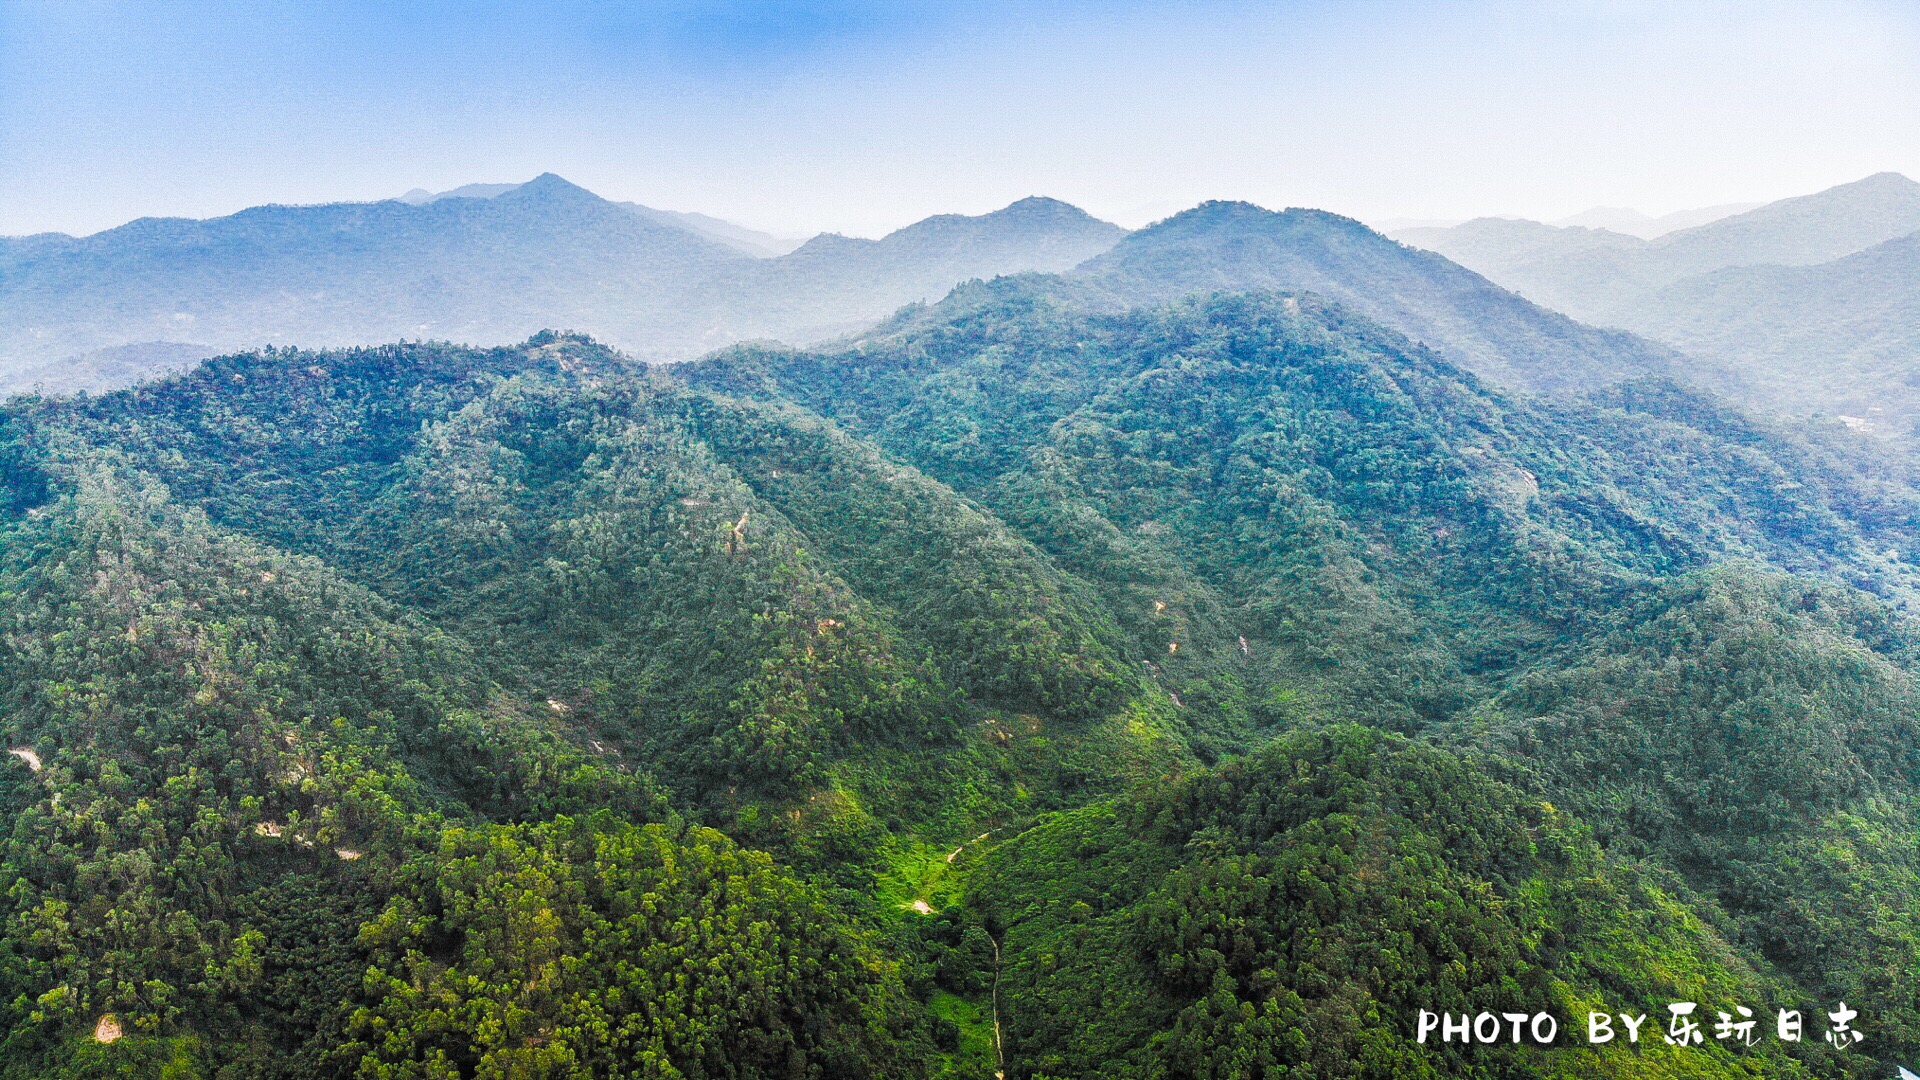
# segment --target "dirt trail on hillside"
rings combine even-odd
[[[1005,1080],[1006,1071],[1002,1027],[998,996],[1001,962],[999,941],[989,933],[989,940],[993,947],[995,964],[993,981],[990,995],[993,1018],[993,1026],[997,1065],[996,1080]]]

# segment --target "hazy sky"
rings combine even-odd
[[[1505,214],[1556,218],[1602,203],[1654,212],[1803,193],[1886,169],[1920,177],[1920,2],[1530,2],[1022,3],[849,0],[825,3],[587,2],[119,2],[0,0],[0,233],[88,232],[146,214],[218,215],[253,203],[364,199],[556,172],[609,197],[712,213],[766,229],[876,234],[934,212],[983,212],[1029,194],[1050,194],[1132,226],[1211,197],[1318,206],[1370,219]]]

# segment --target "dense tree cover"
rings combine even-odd
[[[1117,316],[1086,315],[1027,282],[1000,282],[955,294],[945,320],[923,316],[844,355],[738,352],[695,367],[694,383],[738,394],[795,397],[997,511],[1073,572],[1114,588],[1151,579],[1182,597],[1110,594],[1115,612],[1229,612],[1244,635],[1282,693],[1375,718],[1389,701],[1412,727],[1458,709],[1527,659],[1577,639],[1645,576],[1678,573],[1728,555],[1761,558],[1787,569],[1831,572],[1895,600],[1912,594],[1915,565],[1885,555],[1913,542],[1920,509],[1906,475],[1879,462],[1857,462],[1799,432],[1757,424],[1669,383],[1629,384],[1576,407],[1512,401],[1431,355],[1311,299],[1226,297]],[[1165,655],[1164,620],[1141,624],[1140,656]],[[1193,651],[1195,659],[1219,642],[1199,625]]]
[[[1850,591],[1731,568],[1678,580],[1619,613],[1619,626],[1576,665],[1528,674],[1477,718],[1475,741],[1499,753],[1526,785],[1585,817],[1613,850],[1658,859],[1715,901],[1740,939],[1823,998],[1843,997],[1877,1015],[1885,1037],[1912,1046],[1920,994],[1920,849],[1913,805],[1920,769],[1915,690],[1910,671],[1914,629]]]
[[[463,821],[555,821],[554,814],[611,813],[631,824],[665,813],[654,784],[530,705],[504,698],[464,645],[312,561],[264,550],[103,466],[16,527],[7,544],[5,673],[8,744],[33,751],[0,770],[9,809],[2,871],[8,883],[6,994],[12,1008],[7,1065],[25,1075],[112,1067],[141,1076],[152,1060],[180,1061],[181,1075],[378,1075],[353,1037],[352,1010],[374,990],[358,976],[379,949],[409,939],[359,930],[421,891],[414,879],[447,871]],[[916,1057],[915,1014],[882,1007],[900,983],[836,942],[831,914],[758,856],[739,855],[713,835],[647,834],[656,857],[715,865],[678,883],[676,918],[748,918],[747,894],[792,907],[790,925],[743,924],[745,935],[710,933],[671,952],[675,962],[700,967],[726,954],[742,966],[739,976],[793,997],[778,1018],[758,1013],[734,1026],[767,1033],[777,1018],[804,1031],[760,1063],[770,1076],[815,1066],[829,1075],[910,1075]],[[442,1041],[484,1046],[488,1015],[472,1009],[451,1021],[418,1020],[389,1000],[380,1015],[407,1031],[434,1023]],[[694,1074],[731,1030],[718,1012],[698,1045],[662,1044],[659,1067]],[[87,1034],[110,1015],[126,1038],[99,1046]],[[874,1040],[847,1037],[883,1013],[896,1017]],[[815,972],[853,965],[843,984]]]
[[[1910,624],[1920,503],[1901,463],[1748,417],[1661,380],[1549,403],[1518,399],[1315,297],[1213,296],[1132,312],[1087,311],[1056,281],[978,284],[829,354],[742,348],[686,369],[646,371],[584,338],[549,333],[504,351],[428,345],[223,358],[181,378],[98,399],[13,401],[0,417],[0,731],[21,751],[0,767],[6,901],[0,979],[12,1075],[942,1077],[1853,1075],[1920,1050]],[[1430,1048],[1408,1042],[1416,1008],[1658,1009],[1667,994],[1760,1005],[1861,1004],[1872,1041],[1850,1054]]]
[[[766,399],[795,397],[993,508],[1127,613],[1202,657],[1211,645],[1230,659],[1210,682],[1235,681],[1261,727],[1342,715],[1488,749],[1544,797],[1593,815],[1609,847],[1681,873],[1695,905],[1755,961],[1782,964],[1810,992],[1873,999],[1885,1032],[1897,1039],[1920,1003],[1907,981],[1916,940],[1910,925],[1910,705],[1900,609],[1912,593],[1913,489],[1908,465],[1808,430],[1761,423],[1669,381],[1631,382],[1571,403],[1513,400],[1310,299],[1223,297],[1157,311],[1093,317],[1058,302],[1045,284],[1001,282],[954,296],[944,318],[916,313],[847,354],[738,351],[691,371],[695,384]],[[1625,675],[1656,642],[1671,650],[1638,714],[1631,758],[1612,727],[1590,718],[1620,709]],[[1644,613],[1692,595],[1737,597],[1776,647],[1761,649],[1703,598],[1674,617],[1708,624],[1686,635]],[[1731,558],[1847,583],[1809,600],[1774,576],[1702,570]],[[1748,800],[1783,804],[1743,847],[1725,836]],[[1705,784],[1722,793],[1721,820],[1698,820],[1679,812]],[[1552,708],[1566,718],[1524,742],[1509,732]],[[1840,625],[1809,639],[1806,612],[1840,606]],[[1840,930],[1864,905],[1875,911],[1871,934]],[[1737,756],[1722,750],[1729,722],[1750,733]],[[1646,819],[1665,813],[1659,844],[1636,839]],[[1818,800],[1805,793],[1812,778],[1837,776]],[[1182,671],[1162,652],[1169,684]]]
[[[893,1077],[917,1072],[919,1022],[885,963],[850,938],[820,901],[760,853],[742,851],[714,830],[560,817],[541,825],[447,830],[431,865],[359,933],[376,960],[365,976],[369,1001],[349,1022],[362,1077],[628,1076],[686,1078],[761,1076]]]
[[[1552,1013],[1584,1019],[1587,1009],[1684,999],[1792,1003],[1796,993],[1671,896],[1661,873],[1608,856],[1574,820],[1449,753],[1355,725],[1291,733],[1252,755],[1173,787],[1061,816],[996,850],[973,884],[974,908],[1015,959],[1003,968],[1002,997],[1015,1076],[1359,1077],[1595,1075],[1682,1076],[1804,1075],[1772,1046],[1751,1055],[1651,1047],[1585,1048],[1583,1035],[1558,1040],[1571,1050],[1417,1044],[1406,1038],[1407,1019],[1418,1011]]]

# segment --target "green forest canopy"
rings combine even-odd
[[[1920,496],[1904,461],[1819,427],[1769,424],[1658,378],[1555,401],[1511,397],[1340,308],[1305,296],[1217,295],[1125,312],[1090,312],[1039,278],[969,286],[836,351],[740,348],[680,369],[643,370],[587,339],[554,333],[493,351],[427,344],[221,357],[181,377],[98,398],[12,401],[0,427],[0,726],[17,754],[1,769],[5,1076],[939,1077],[1876,1076],[1920,1053],[1912,596],[1920,578]],[[1652,1010],[1682,996],[1724,1006],[1859,1009],[1868,1042],[1842,1055],[1824,1044],[1444,1047],[1409,1040],[1415,1009]]]

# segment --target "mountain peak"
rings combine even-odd
[[[1211,200],[1150,225],[1134,235],[1145,241],[1246,230],[1261,232],[1285,231],[1295,235],[1314,235],[1384,238],[1360,221],[1328,211],[1309,208],[1289,208],[1283,211],[1273,211],[1249,202],[1234,200]]]
[[[1730,224],[1747,220],[1767,220],[1797,214],[1870,211],[1875,212],[1909,208],[1920,204],[1920,183],[1894,171],[1884,171],[1806,195],[1780,200],[1725,220]]]
[[[1654,241],[1669,280],[1735,265],[1806,265],[1829,261],[1920,229],[1920,184],[1896,172],[1883,172],[1815,193],[1782,200],[1704,225],[1671,233]]]
[[[1107,246],[1127,231],[1097,218],[1068,203],[1047,197],[1028,196],[998,210],[979,215],[943,214],[926,218],[890,233],[884,240],[909,241],[939,236],[943,237],[1043,233],[1083,234],[1102,238]]]
[[[1098,220],[1080,208],[1064,201],[1044,196],[1028,196],[984,216],[991,218],[1037,220],[1058,220],[1091,221]]]
[[[1496,287],[1482,277],[1435,254],[1406,247],[1343,215],[1298,207],[1276,213],[1247,202],[1209,201],[1127,236],[1110,251],[1078,267],[1073,277],[1123,303],[1158,302],[1197,292],[1259,290],[1318,293],[1441,352],[1478,373],[1523,390],[1563,390],[1594,386],[1666,368],[1671,354],[1643,342],[1580,325]]]
[[[1209,200],[1150,225],[1149,229],[1178,225],[1215,224],[1258,220],[1265,217],[1273,216],[1274,212],[1249,202],[1237,200]]]
[[[1837,186],[1827,190],[1831,191],[1850,190],[1881,190],[1910,193],[1920,193],[1920,183],[1899,172],[1890,170],[1872,174],[1859,180]]]
[[[497,197],[503,201],[584,202],[600,203],[605,201],[596,194],[569,181],[552,172],[545,172],[531,180]]]

